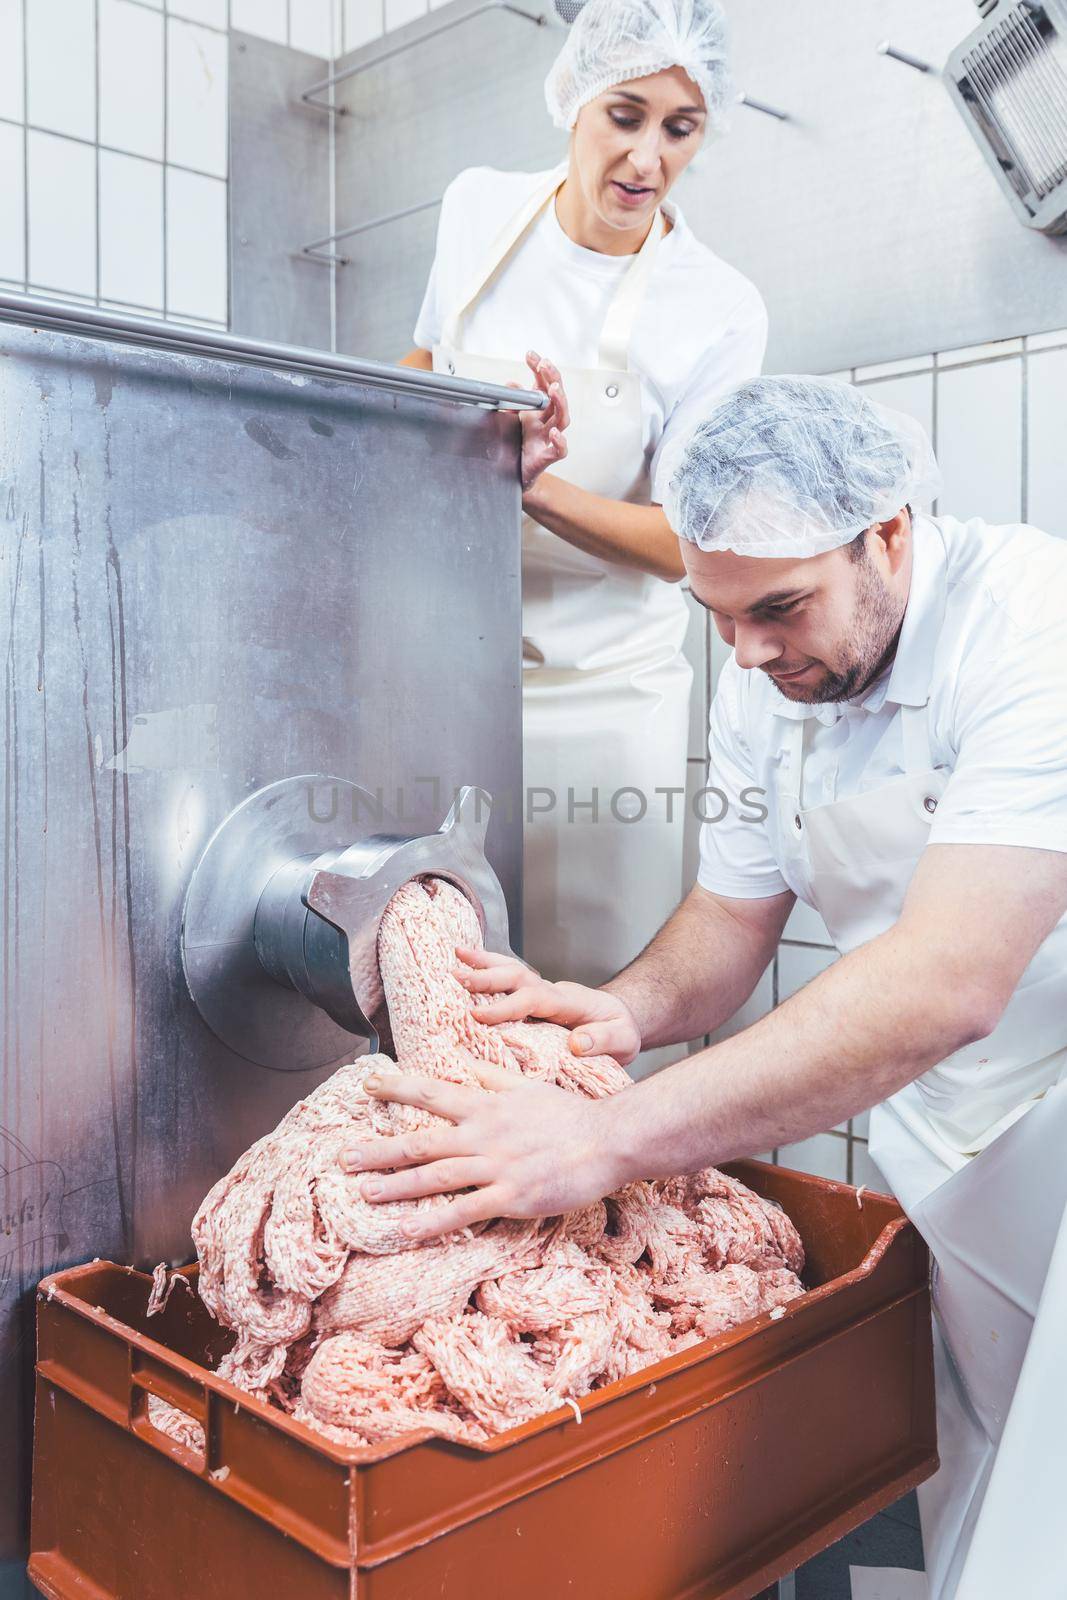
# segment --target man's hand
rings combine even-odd
[[[340,1165],[349,1172],[384,1173],[361,1184],[363,1197],[372,1202],[393,1202],[440,1194],[456,1195],[448,1204],[424,1210],[402,1226],[412,1240],[425,1240],[493,1218],[554,1216],[591,1204],[618,1187],[604,1111],[605,1104],[477,1062],[473,1065],[483,1089],[405,1075],[376,1073],[364,1079],[364,1088],[377,1098],[416,1107],[446,1119],[452,1125],[374,1141],[343,1150]]]
[[[454,974],[473,995],[488,995],[496,997],[476,1004],[472,1013],[477,1021],[490,1024],[534,1018],[554,1022],[571,1030],[570,1049],[578,1056],[609,1054],[626,1067],[641,1050],[641,1035],[630,1009],[615,995],[568,982],[548,982],[518,959],[475,948],[458,947],[456,953],[463,965]]]
[[[543,472],[567,456],[567,445],[564,434],[570,423],[569,407],[558,368],[531,350],[525,358],[534,376],[535,387],[548,396],[549,404],[540,411],[524,411],[520,413],[522,429],[521,482],[524,493],[531,489]]]

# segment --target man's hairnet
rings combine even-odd
[[[589,0],[577,18],[545,82],[545,97],[553,122],[562,129],[572,129],[582,107],[613,86],[680,65],[702,92],[710,126],[719,125],[731,90],[727,21],[718,0]]]
[[[663,508],[676,534],[703,549],[769,558],[807,558],[843,546],[872,525],[893,519],[906,505],[934,500],[942,483],[930,441],[922,427],[911,418],[872,401],[862,390],[837,380],[799,376],[757,378],[730,393],[703,423],[667,452],[662,468],[669,480]]]

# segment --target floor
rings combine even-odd
[[[800,1569],[796,1575],[795,1600],[852,1600],[852,1591],[849,1567],[895,1568],[922,1571],[924,1566],[921,1534],[916,1497],[913,1492],[853,1532]]]

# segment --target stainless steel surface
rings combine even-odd
[[[305,1071],[356,1053],[353,1034],[315,1005],[268,973],[254,943],[256,911],[266,887],[298,860],[313,861],[332,848],[337,852],[346,848],[369,811],[367,791],[350,782],[317,774],[280,779],[249,795],[220,822],[191,873],[181,920],[181,959],[187,985],[196,1008],[216,1037],[243,1060],[282,1071]],[[300,941],[306,908],[301,908]]]
[[[376,952],[380,920],[394,892],[408,880],[429,876],[444,877],[461,889],[475,908],[489,949],[509,949],[508,911],[500,883],[485,857],[485,839],[492,808],[490,797],[464,786],[439,830],[414,835],[386,811],[381,797],[343,780],[318,774],[280,780],[251,795],[225,819],[209,842],[190,879],[182,922],[182,962],[193,1003],[215,1035],[241,1058],[273,1069],[292,1071],[322,1065],[389,1038]]]
[[[1050,235],[1067,234],[1067,0],[1002,0],[984,11],[982,23],[951,55],[945,69],[945,84],[1018,220],[1028,227]]]
[[[230,33],[229,58],[230,146],[229,153],[230,331],[241,336],[327,350],[333,346],[330,278],[293,249],[296,241],[330,225],[332,195],[329,155],[329,129],[318,114],[299,101],[300,90],[311,76],[326,69],[326,61],[249,35]]]
[[[877,45],[877,53],[888,58],[910,67],[922,73],[929,73],[935,70],[930,63],[914,55],[895,46],[890,41],[884,40]]]
[[[89,337],[171,354],[215,358],[304,377],[322,378],[406,397],[502,411],[541,409],[548,402],[543,394],[459,379],[454,377],[345,356],[181,326],[170,323],[30,296],[0,294],[0,323]]]
[[[195,1011],[181,969],[179,923],[190,875],[216,828],[247,796],[286,776],[323,772],[379,790],[408,832],[434,830],[456,787],[470,782],[496,798],[486,849],[519,927],[521,746],[518,420],[509,414],[427,400],[401,384],[388,390],[262,366],[0,322],[0,634],[6,755],[0,779],[0,1217],[0,1564],[17,1562],[24,1532],[33,1284],[50,1269],[100,1254],[147,1265],[190,1258],[189,1219],[212,1180],[329,1070],[274,1072],[252,1065],[220,1042]]]
[[[768,105],[789,109],[790,122],[736,111],[727,137],[712,142],[675,191],[677,200],[696,235],[755,281],[769,306],[769,371],[830,371],[1067,326],[1067,244],[1019,226],[937,74],[895,70],[875,49],[886,37],[923,60],[940,64],[976,26],[972,0],[819,1],[805,6],[740,0],[730,7],[738,79]],[[337,216],[341,221],[372,217],[437,194],[463,168],[477,165],[532,170],[552,165],[566,150],[544,111],[542,81],[561,38],[554,29],[504,28],[484,18],[360,76],[349,85],[351,114],[337,123]],[[337,276],[339,347],[386,357],[408,350],[434,250],[434,213],[428,212],[363,235],[351,248],[352,269]],[[397,148],[397,126],[403,127],[402,159]]]
[[[391,46],[383,50],[375,48],[373,54],[350,64],[312,84],[301,96],[302,102],[335,115],[347,115],[348,108],[335,102],[321,100],[321,96],[343,83],[430,40],[440,37],[488,13],[495,12],[520,18],[539,26],[546,26],[551,19],[547,10],[533,10],[508,0],[481,0],[483,2],[416,30],[405,31],[404,36]]]
[[[301,247],[302,253],[313,260],[327,264],[350,265],[350,258],[333,252],[323,252],[322,246],[339,242],[396,222],[441,205],[442,196],[435,197],[370,219],[312,241]]]

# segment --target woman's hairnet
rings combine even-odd
[[[727,21],[718,0],[589,0],[571,28],[566,41],[546,79],[545,94],[549,111],[557,127],[571,130],[582,107],[613,86],[680,65],[702,92],[710,126],[719,125],[731,90]]]
[[[916,420],[871,401],[863,391],[842,381],[804,376],[759,377],[730,393],[703,423],[667,452],[661,469],[669,480],[663,507],[676,534],[706,550],[769,558],[809,558],[844,545],[873,524],[893,519],[906,505],[933,501],[942,483],[930,441]]]

